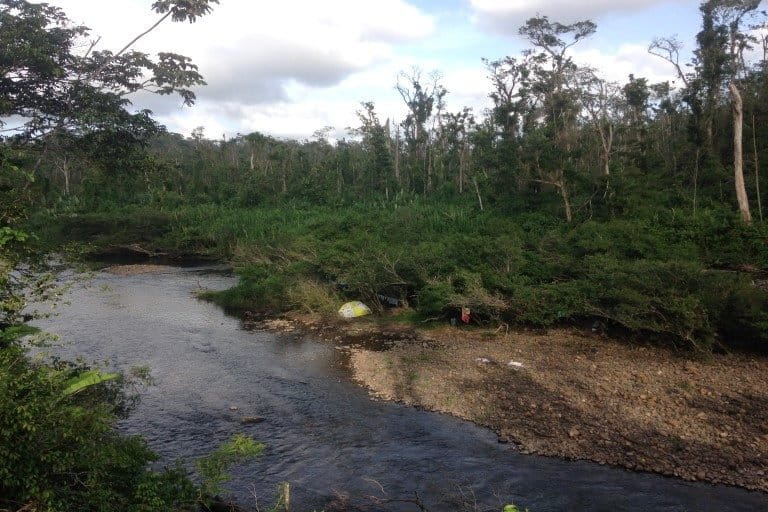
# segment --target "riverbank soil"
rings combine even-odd
[[[264,326],[279,330],[292,330],[296,323],[340,344],[348,351],[352,376],[376,397],[447,413],[490,427],[498,433],[500,442],[514,443],[522,452],[590,461],[679,477],[688,480],[728,484],[768,492],[768,359],[740,354],[714,355],[706,359],[692,360],[660,347],[622,343],[596,333],[571,330],[553,330],[543,333],[459,329],[450,327],[422,330],[373,322],[323,322],[314,317],[295,317]]]
[[[163,265],[145,264],[135,264],[133,265],[116,265],[105,268],[104,271],[119,276],[126,276],[155,273],[160,273],[172,271],[175,268]]]

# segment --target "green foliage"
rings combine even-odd
[[[111,138],[110,151],[120,146],[117,141],[127,146],[157,131],[157,126],[146,111],[131,113],[126,109],[130,104],[124,96],[140,90],[164,95],[178,93],[186,104],[194,104],[195,96],[191,88],[205,83],[188,57],[162,51],[155,59],[146,54],[125,48],[115,53],[97,48],[95,43],[88,51],[79,51],[80,41],[89,37],[89,28],[72,23],[61,8],[45,4],[35,4],[22,0],[11,0],[0,3],[0,23],[4,29],[0,35],[0,59],[5,63],[6,75],[16,77],[0,83],[0,117],[18,116],[25,122],[17,131],[27,138],[47,137],[46,148],[71,150],[71,139],[65,132],[71,130],[83,136],[83,142],[93,137],[103,140]],[[210,11],[210,0],[163,1],[154,2],[153,8],[159,13],[168,13],[176,21],[186,20],[193,21]]]
[[[287,297],[289,286],[289,277],[268,265],[255,265],[244,268],[240,273],[241,280],[234,288],[220,292],[206,292],[201,295],[202,298],[212,300],[227,309],[237,311],[244,311],[248,309],[265,312],[277,312],[285,309],[288,304]]]
[[[72,378],[65,382],[65,387],[63,391],[63,396],[70,396],[78,393],[92,386],[98,385],[98,384],[119,378],[120,375],[115,373],[104,373],[98,370],[88,370]]]
[[[46,222],[44,218],[38,218],[38,222],[32,222],[30,227],[43,236],[53,244],[63,244],[70,240],[75,240],[101,246],[141,243],[156,240],[168,232],[171,218],[164,213],[153,211],[136,211],[132,209],[129,214],[124,210],[119,209],[105,213],[95,214],[63,214],[57,218],[57,222],[53,224]]]
[[[475,320],[499,320],[508,308],[508,304],[501,295],[492,293],[484,287],[481,274],[464,271],[459,271],[443,281],[438,281],[426,284],[419,292],[417,299],[417,310],[426,316],[441,315],[450,312],[458,312],[463,307],[469,307]]]
[[[7,327],[4,329],[0,330],[0,348],[8,345],[16,341],[25,336],[36,334],[39,332],[39,329],[25,324],[15,325]]]
[[[92,400],[81,394],[66,396],[71,372],[31,362],[21,348],[15,343],[0,349],[0,508],[18,509],[28,505],[43,511],[91,510],[144,512],[181,510],[194,504],[197,496],[195,488],[181,467],[157,471],[148,469],[148,464],[157,459],[140,438],[119,436],[114,432],[115,410],[109,402]],[[7,330],[3,330],[3,337],[12,336]]]
[[[0,227],[0,248],[4,248],[11,243],[23,243],[27,241],[29,237],[27,233],[5,226]]]
[[[339,305],[343,303],[343,299],[339,293],[330,285],[326,283],[322,283],[315,279],[307,278],[299,278],[287,291],[287,299],[291,307],[308,313],[317,313],[328,316],[335,314],[339,310]]]
[[[210,497],[221,494],[223,490],[222,486],[231,478],[227,471],[232,465],[259,457],[264,452],[265,444],[258,443],[251,438],[242,434],[238,434],[223,444],[213,453],[198,460],[196,465],[201,481],[201,496]]]
[[[768,343],[768,291],[756,287],[748,277],[729,272],[713,272],[707,274],[702,284],[706,306],[718,329],[723,344],[739,348],[764,350]]]

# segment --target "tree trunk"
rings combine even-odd
[[[731,82],[729,86],[733,99],[734,162],[735,184],[737,198],[742,220],[749,225],[752,221],[748,198],[745,186],[743,170],[743,103],[741,95],[735,83]]]
[[[431,192],[433,184],[432,161],[432,154],[429,147],[427,143],[425,143],[425,158],[427,179],[426,188],[427,192]]]
[[[558,185],[564,205],[565,214],[567,222],[571,223],[573,218],[572,213],[571,207],[565,183],[563,180]]]
[[[255,156],[254,151],[252,148],[250,155],[250,170],[253,171],[254,171],[255,167],[254,160]]]
[[[283,163],[282,168],[282,192],[283,194],[287,194],[287,172],[288,162],[286,159]]]
[[[698,183],[698,177],[700,162],[700,148],[697,148],[696,153],[694,172],[694,176],[693,207],[693,213],[694,219],[697,215]]]
[[[605,177],[610,175],[610,167],[611,155],[613,143],[613,126],[609,125],[606,134],[605,130],[601,130],[602,134],[603,158],[604,169],[603,169]]]
[[[65,196],[70,196],[70,172],[67,160],[63,159],[61,166],[61,170],[64,178],[64,190]]]
[[[401,186],[400,169],[400,130],[399,125],[395,124],[395,128],[396,132],[395,137],[394,162],[394,170],[396,182]]]
[[[459,166],[459,178],[458,183],[459,189],[459,193],[463,195],[464,188],[465,170],[467,162],[467,146],[463,144],[459,157],[460,157]]]
[[[474,185],[475,190],[478,198],[480,210],[484,212],[484,208],[482,199],[478,183],[476,177],[473,176],[472,180]]]
[[[763,221],[763,213],[762,208],[760,188],[759,166],[758,149],[757,151],[755,119],[754,114],[752,114],[752,137],[754,156],[754,161],[755,183],[759,217],[761,222]]]

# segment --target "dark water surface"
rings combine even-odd
[[[57,351],[69,356],[82,355],[91,360],[110,360],[112,366],[124,370],[136,365],[149,365],[156,380],[130,418],[121,423],[122,431],[143,435],[165,461],[190,460],[208,453],[235,433],[243,432],[269,445],[265,457],[234,469],[236,476],[229,486],[238,502],[246,506],[269,505],[281,480],[291,482],[294,511],[320,510],[336,492],[351,494],[359,504],[366,495],[382,495],[376,480],[391,498],[411,497],[417,489],[431,512],[457,510],[461,499],[478,501],[477,510],[500,510],[501,502],[512,501],[530,508],[531,512],[632,511],[768,511],[768,495],[727,487],[688,483],[655,475],[634,473],[584,462],[572,462],[519,454],[512,447],[498,444],[492,432],[454,418],[369,399],[366,393],[348,380],[338,350],[324,342],[242,330],[237,319],[226,316],[217,306],[193,298],[198,288],[223,289],[235,284],[233,278],[200,269],[171,269],[166,273],[119,277],[100,273],[86,282],[75,283],[59,315],[37,324],[61,336],[65,346]],[[259,424],[241,425],[242,416],[259,416],[267,419]],[[381,510],[419,510],[411,504],[391,504]]]

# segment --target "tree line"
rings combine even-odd
[[[15,1],[3,3],[4,33],[6,55],[25,38],[43,37],[50,53],[9,58],[11,71],[5,71],[0,115],[27,120],[3,141],[4,155],[34,173],[38,189],[47,199],[103,197],[105,188],[114,190],[115,197],[148,200],[238,201],[244,207],[281,197],[330,203],[365,198],[394,202],[408,197],[466,198],[482,209],[491,204],[513,209],[544,209],[570,222],[580,218],[622,215],[629,208],[660,201],[695,212],[713,202],[737,208],[744,222],[762,221],[765,184],[759,168],[766,152],[765,107],[767,38],[766,15],[756,0],[710,0],[700,4],[701,24],[690,63],[681,62],[683,43],[672,37],[659,37],[648,46],[651,53],[666,61],[679,80],[652,84],[646,78],[630,75],[622,85],[602,78],[599,70],[573,62],[572,49],[597,32],[591,20],[565,25],[542,15],[528,20],[518,33],[530,43],[521,55],[482,60],[489,74],[491,108],[481,114],[466,108],[449,112],[440,75],[415,69],[398,75],[395,87],[408,113],[401,123],[384,118],[372,102],[363,102],[357,112],[358,126],[348,128],[348,137],[331,142],[332,127],[320,129],[308,140],[283,140],[259,132],[219,140],[206,137],[202,126],[189,137],[165,132],[146,111],[130,113],[129,94],[140,90],[180,94],[189,105],[194,101],[193,88],[204,83],[196,67],[184,57],[167,53],[154,60],[137,51],[97,52],[90,47],[73,59],[74,47],[88,32],[82,27],[72,27],[61,10]],[[194,16],[196,11],[175,15],[179,20]]]

